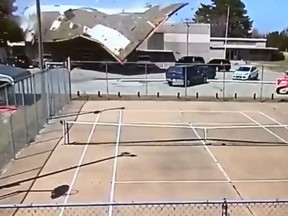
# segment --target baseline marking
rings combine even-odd
[[[84,149],[82,153],[79,161],[77,167],[73,176],[73,178],[70,184],[68,192],[63,204],[67,204],[69,198],[73,187],[75,183],[79,173],[80,168],[82,164],[88,148],[92,138],[97,125],[98,121],[100,117],[100,113],[99,113],[96,118],[94,122],[94,124],[92,128],[86,143]],[[62,216],[64,212],[65,208],[66,207],[62,207],[61,211],[59,215],[60,216]]]
[[[114,201],[115,181],[116,182],[117,165],[119,152],[119,147],[121,132],[122,117],[123,113],[121,109],[119,112],[119,118],[117,134],[116,141],[115,151],[115,155],[113,167],[112,180],[111,185],[110,196],[109,203],[113,203]],[[111,205],[109,205],[109,216],[112,216],[113,212],[113,206]]]
[[[188,110],[182,109],[174,110],[154,109],[125,109],[125,112],[161,112],[165,113],[170,112],[177,112],[182,111],[180,112],[197,113],[239,113],[239,110]],[[245,110],[245,112],[251,113],[255,113],[258,111],[249,110]],[[114,111],[115,113],[115,110]]]
[[[265,117],[280,125],[281,126],[282,126],[287,129],[288,129],[288,126],[287,126],[280,122],[268,115],[264,113],[259,111],[258,113],[259,113]]]
[[[161,183],[166,183],[170,184],[177,183],[217,183],[229,183],[229,181],[225,180],[125,180],[123,181],[117,181],[114,183],[119,184],[151,184],[156,183],[154,184]],[[236,183],[275,183],[288,182],[288,179],[254,179],[249,179],[245,180],[231,180],[231,182]]]
[[[288,144],[288,142],[281,137],[276,134],[272,131],[270,130],[266,127],[254,119],[248,115],[241,111],[240,113],[249,119],[253,122],[258,125],[265,130],[274,136],[278,139],[287,144]]]

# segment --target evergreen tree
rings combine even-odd
[[[211,4],[201,4],[197,11],[195,12],[193,20],[194,22],[207,23],[211,23],[211,37],[224,37],[226,29],[227,13],[228,5],[230,9],[229,22],[228,33],[228,37],[251,37],[251,32],[253,21],[252,22],[247,14],[246,5],[240,0],[211,0]]]
[[[18,23],[19,23],[19,17],[13,15],[13,14],[17,9],[18,8],[14,6],[15,0],[0,0],[0,46],[5,46],[7,45],[7,41],[14,42],[22,41],[24,37],[24,36],[23,32]]]

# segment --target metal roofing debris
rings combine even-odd
[[[146,8],[140,12],[133,13],[124,11],[114,14],[108,14],[101,12],[97,9],[90,8],[70,9],[63,12],[42,12],[43,40],[45,42],[53,42],[69,40],[80,37],[97,42],[117,60],[122,64],[127,58],[147,37],[151,36],[156,29],[171,16],[188,4],[180,3],[176,3],[165,6],[154,6],[150,8]],[[34,41],[35,38],[31,37],[31,30],[26,33],[30,38],[26,37],[26,40]],[[32,30],[35,34],[35,29]]]

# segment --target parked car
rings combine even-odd
[[[256,66],[252,65],[242,65],[235,71],[232,77],[233,80],[258,80],[259,73],[259,69]]]
[[[184,56],[180,58],[176,63],[176,65],[185,64],[197,63],[201,63],[205,64],[205,59],[204,61],[203,57],[197,56]]]
[[[33,67],[32,65],[33,65],[32,61],[27,55],[23,54],[24,55],[17,55],[8,57],[6,61],[6,65],[22,68],[26,68],[25,69]]]
[[[207,81],[207,77],[204,72],[203,67],[199,67],[199,65],[195,64],[191,64],[189,65],[178,65],[169,67],[166,73],[166,80],[169,86],[171,86],[175,84],[178,85],[185,86],[189,86],[193,84],[199,84],[206,83]]]
[[[223,71],[223,70],[228,72],[229,70],[230,72],[231,66],[231,62],[229,60],[225,59],[214,59],[210,60],[207,64],[211,67],[215,67],[215,69],[219,71]]]
[[[201,68],[202,68],[203,72],[206,76],[208,79],[215,79],[216,75],[216,69],[217,68],[206,65],[201,64],[197,65]]]

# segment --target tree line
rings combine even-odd
[[[200,6],[194,14],[193,21],[197,23],[210,23],[211,27],[211,37],[225,37],[228,12],[228,7],[229,5],[228,32],[227,36],[230,37],[258,38],[267,38],[267,46],[272,47],[277,47],[281,51],[288,51],[288,27],[282,31],[275,31],[264,34],[260,32],[255,28],[253,28],[253,22],[249,16],[244,3],[240,0],[211,0],[211,4],[200,4]]]
[[[0,0],[0,47],[2,46],[3,47],[7,46],[7,41],[14,42],[16,42],[23,41],[24,37],[24,34],[19,24],[20,22],[20,17],[18,16],[13,15],[13,14],[17,9],[18,8],[14,6],[15,0]]]

